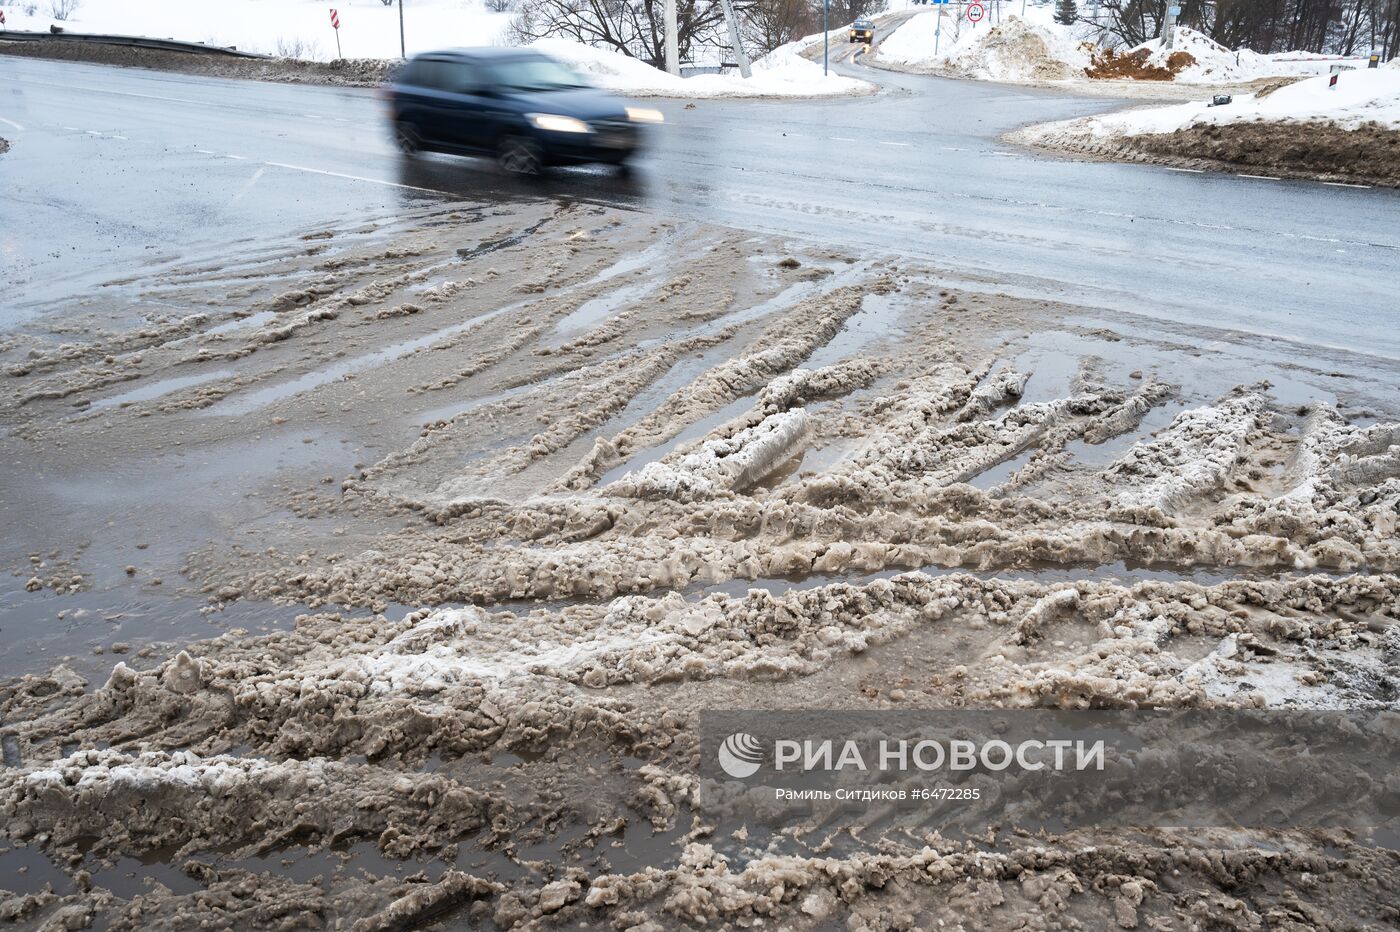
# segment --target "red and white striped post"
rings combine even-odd
[[[337,9],[331,7],[330,12],[330,19],[335,35],[337,47],[337,59],[342,58],[339,34],[340,23]]]

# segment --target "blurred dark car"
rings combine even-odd
[[[411,59],[393,75],[383,92],[388,102],[396,143],[408,155],[425,150],[494,156],[507,171],[533,175],[552,165],[596,163],[624,166],[644,145],[644,125],[663,122],[658,110],[627,105],[622,99],[594,87],[563,63],[528,49],[485,48],[423,53]]]
[[[875,27],[872,19],[863,17],[854,21],[849,32],[849,41],[853,43],[858,42],[869,44],[873,42]]]

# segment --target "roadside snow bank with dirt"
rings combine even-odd
[[[1335,87],[1329,86],[1330,77],[1318,76],[1267,93],[1241,96],[1228,105],[1215,107],[1203,100],[1174,106],[1133,109],[1034,127],[1027,131],[1027,140],[1052,139],[1067,134],[1097,139],[1168,133],[1194,126],[1270,122],[1309,122],[1330,123],[1347,130],[1373,123],[1390,130],[1400,130],[1400,69],[1377,69],[1340,74]]]
[[[794,49],[780,49],[754,63],[752,77],[746,80],[736,74],[700,75],[688,78],[677,77],[638,60],[613,51],[595,48],[565,39],[544,39],[533,43],[533,48],[567,63],[602,87],[632,96],[705,98],[746,97],[807,97],[842,96],[871,93],[876,88],[868,82],[832,74],[823,76],[820,66],[800,57]]]
[[[974,79],[1011,82],[1060,81],[1084,77],[1084,70],[1090,62],[1090,49],[1074,38],[1068,29],[1011,16],[998,25],[971,28],[965,23],[958,27],[952,17],[944,17],[941,36],[936,36],[940,12],[919,13],[901,26],[881,43],[876,57],[882,61],[918,70],[934,70]]]

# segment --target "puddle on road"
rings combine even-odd
[[[434,344],[469,331],[501,315],[524,306],[526,301],[513,303],[429,333],[344,360],[331,366],[309,372],[293,380],[244,394],[227,398],[199,412],[199,416],[235,416],[249,413],[284,399],[292,397],[341,379],[350,374],[389,363]]]
[[[793,591],[802,591],[837,584],[857,586],[916,572],[932,577],[967,575],[986,580],[996,579],[1049,584],[1083,581],[1105,582],[1128,586],[1143,582],[1189,582],[1207,586],[1240,579],[1304,578],[1310,575],[1322,575],[1337,578],[1348,574],[1336,574],[1321,570],[1306,572],[1289,571],[1271,572],[1247,568],[1168,566],[1127,561],[1118,561],[1110,564],[1042,564],[1022,569],[978,570],[974,568],[927,565],[919,567],[892,567],[864,574],[813,574],[795,577],[744,579],[736,578],[717,583],[697,583],[680,590],[691,601],[700,601],[712,594],[722,594],[734,598],[743,598],[752,589],[761,589],[775,595]]]
[[[222,369],[214,372],[159,380],[118,395],[96,400],[86,409],[90,411],[106,409],[151,400],[181,390],[209,382],[234,377],[234,370]]]
[[[908,299],[900,295],[887,295],[870,293],[863,297],[861,310],[848,319],[832,340],[812,354],[803,364],[804,368],[815,369],[842,361],[856,354],[873,343],[902,336],[906,331],[896,325],[908,308]]]
[[[254,329],[272,321],[277,317],[277,313],[272,311],[259,311],[245,317],[225,322],[202,332],[200,336],[213,336],[225,334],[245,329]]]
[[[0,836],[0,883],[0,887],[18,895],[39,894],[49,887],[55,894],[64,895],[75,892],[75,883],[46,853],[35,847],[14,844],[10,839]]]
[[[710,415],[692,423],[668,441],[660,445],[643,450],[629,457],[626,461],[603,474],[595,485],[600,488],[649,463],[662,459],[685,443],[703,437],[715,428],[739,416],[752,408],[757,397],[756,393],[736,399]]]
[[[1019,454],[996,465],[966,480],[968,484],[983,491],[990,490],[1006,481],[1029,462],[1035,454],[1041,450],[1040,446],[1033,444]]]
[[[608,293],[588,300],[559,321],[552,332],[555,337],[565,337],[578,334],[587,330],[595,324],[612,315],[616,311],[660,288],[663,280],[659,277],[641,279],[618,286]]]
[[[202,596],[165,594],[135,583],[127,588],[59,594],[46,590],[27,592],[17,577],[12,588],[0,592],[0,678],[44,671],[68,657],[67,664],[82,675],[101,680],[118,661],[138,662],[137,652],[147,645],[183,644],[220,635],[230,628],[241,627],[255,633],[291,629],[295,616],[314,611],[306,606],[237,600],[226,605],[222,611],[208,612],[209,602]],[[111,645],[121,643],[130,647],[124,655],[110,651]],[[101,646],[103,654],[92,653]]]

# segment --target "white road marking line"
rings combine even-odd
[[[845,137],[830,137],[833,141],[848,142],[855,142],[859,140],[853,138]]]
[[[192,151],[202,154],[211,155],[216,155],[217,153],[211,150],[204,149],[200,148],[196,148]]]
[[[250,178],[231,199],[230,203],[238,202],[257,182],[266,173],[266,166],[260,166],[253,174]]]
[[[84,133],[88,135],[97,136],[99,137],[103,135],[100,131],[85,130]]]
[[[61,127],[66,131],[75,132],[79,132],[79,127],[67,126]]]
[[[879,144],[890,146],[903,147],[910,147],[912,144],[901,142],[883,141],[879,141],[878,140]]]
[[[941,148],[946,151],[952,151],[957,152],[966,151],[962,148],[956,147],[942,146]]]
[[[1334,182],[1321,182],[1325,185],[1361,189],[1368,189],[1372,187],[1370,185]]]
[[[1242,173],[1238,176],[1240,177],[1261,180],[1274,180],[1272,181],[1280,180],[1280,178],[1276,176],[1268,176]]]
[[[345,179],[378,184],[403,189],[450,196],[450,192],[410,185],[374,178],[343,173],[309,167],[277,162],[263,162],[266,166],[306,172]]]
[[[24,127],[22,124],[6,118],[0,117],[0,122],[12,127],[17,131],[24,132]]]
[[[1169,171],[1185,173],[1204,173],[1204,170],[1168,166],[1164,166],[1165,169]]]
[[[118,134],[109,134],[109,138],[115,139],[117,140],[128,141],[128,137]]]
[[[247,157],[239,155],[227,154],[225,157],[229,159],[236,160],[246,160]]]
[[[21,78],[16,80],[21,83],[42,85],[49,88],[83,92],[95,94],[109,94],[155,100],[192,104],[202,107],[207,107],[209,102],[183,98],[115,90],[108,88],[95,88],[56,84],[47,81],[31,80]]]

